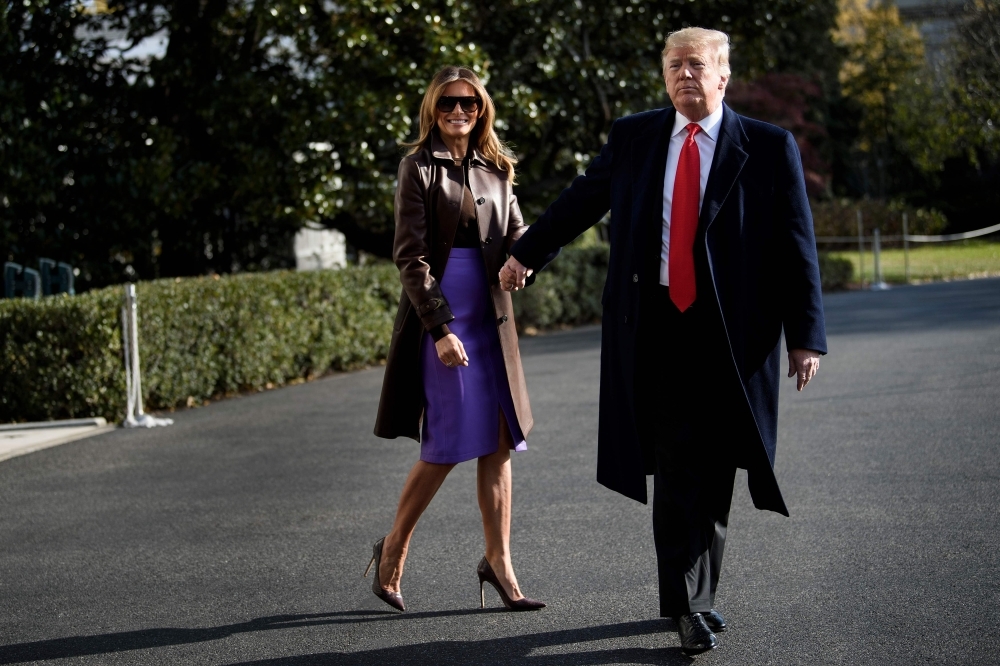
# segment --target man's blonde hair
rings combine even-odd
[[[717,55],[716,65],[721,75],[728,79],[731,74],[729,62],[730,40],[727,34],[720,31],[696,27],[689,27],[668,34],[661,56],[664,73],[667,66],[667,54],[671,49],[682,48],[710,49],[715,51]]]

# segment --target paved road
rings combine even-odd
[[[413,443],[380,441],[370,435],[382,372],[374,369],[175,413],[176,425],[151,431],[119,431],[0,463],[0,664],[50,660],[58,664],[397,664],[401,663],[686,664],[670,622],[658,619],[649,510],[594,483],[599,330],[587,328],[528,340],[522,345],[538,424],[527,453],[516,456],[513,551],[522,587],[550,604],[538,614],[500,613],[497,595],[488,591],[489,610],[480,612],[474,568],[483,550],[471,462],[456,468],[418,527],[404,584],[408,613],[391,614],[360,578],[372,544],[390,525],[399,488],[417,453]],[[783,387],[777,473],[793,516],[789,519],[752,509],[743,476],[738,479],[719,606],[732,623],[717,650],[694,660],[700,664],[1000,664],[1000,569],[1000,279],[827,296],[831,347],[818,379],[803,395]]]

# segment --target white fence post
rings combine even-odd
[[[138,343],[137,318],[137,303],[135,285],[128,282],[124,288],[122,312],[122,325],[123,351],[126,375],[127,411],[123,426],[131,428],[136,427],[152,427],[169,425],[173,423],[172,419],[154,417],[143,412],[141,378]]]
[[[909,243],[908,228],[908,219],[907,212],[902,212],[902,227],[904,256],[904,267],[905,281],[908,285],[910,281]]]
[[[860,209],[856,209],[858,237],[859,263],[859,284],[861,288],[864,288],[864,249],[863,226],[862,213]]]
[[[871,290],[879,291],[890,289],[889,285],[884,281],[881,268],[880,253],[881,242],[880,235],[880,231],[877,227],[873,232],[873,253],[874,269],[873,282],[871,286]]]

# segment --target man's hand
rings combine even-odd
[[[499,275],[501,289],[505,291],[515,291],[524,287],[526,278],[532,274],[532,269],[527,268],[520,263],[515,257],[510,256],[501,269]]]
[[[793,349],[788,352],[788,358],[789,364],[788,377],[797,376],[797,390],[802,391],[809,382],[816,374],[818,370],[820,353],[807,349]]]
[[[468,366],[468,357],[465,351],[464,346],[458,337],[452,332],[435,342],[436,351],[440,361],[450,368],[455,367],[459,365]]]

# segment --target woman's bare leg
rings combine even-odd
[[[419,519],[454,466],[453,464],[435,464],[422,461],[418,461],[411,470],[403,488],[392,529],[386,537],[383,545],[382,558],[379,566],[380,584],[383,588],[392,592],[400,593],[400,582],[410,540]]]
[[[500,422],[499,445],[496,452],[479,458],[477,472],[477,494],[483,521],[487,560],[512,600],[518,600],[524,596],[519,589],[512,565],[509,545],[510,535],[512,492],[512,480],[510,456],[512,438],[504,414],[500,411]]]

